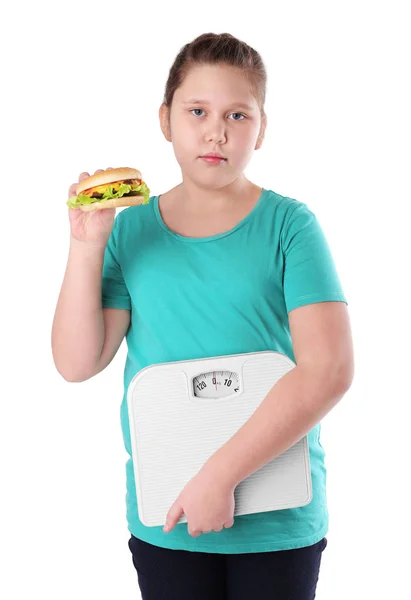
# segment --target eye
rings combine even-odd
[[[232,119],[235,121],[243,120],[247,118],[244,114],[236,112],[230,114],[239,115],[240,115],[244,118],[240,119]],[[193,113],[193,111],[203,111],[203,109],[202,109],[194,108],[196,109],[192,109],[188,112]],[[198,115],[193,115],[196,116]]]

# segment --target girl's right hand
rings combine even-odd
[[[112,207],[93,211],[84,211],[79,208],[75,209],[69,208],[69,218],[71,230],[71,237],[78,241],[89,243],[92,245],[103,246],[105,247],[110,236],[114,223],[116,208]],[[68,198],[78,194],[76,191],[78,183],[91,175],[87,171],[80,174],[77,184],[73,183],[69,188]],[[98,169],[95,173],[105,171],[102,169]]]

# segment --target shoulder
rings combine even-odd
[[[266,192],[268,201],[275,205],[279,209],[285,214],[289,215],[294,212],[297,208],[310,210],[306,204],[292,197],[283,195],[271,189],[266,188]]]
[[[138,226],[138,224],[147,219],[152,217],[153,213],[153,205],[155,196],[150,196],[149,203],[133,206],[124,207],[116,213],[116,217],[117,227],[122,228],[123,230],[128,228],[132,226]]]
[[[309,221],[315,217],[313,212],[306,203],[300,201],[295,198],[283,195],[270,189],[267,189],[267,206],[274,211],[276,221],[280,223],[281,232],[282,234],[287,233],[290,228],[301,226],[302,223]]]
[[[112,234],[119,253],[125,259],[130,255],[130,251],[136,246],[136,239],[141,244],[145,232],[151,231],[154,217],[154,212],[152,204],[155,196],[151,196],[148,204],[124,207],[116,213]]]

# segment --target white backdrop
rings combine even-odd
[[[68,256],[69,226],[66,204],[68,189],[81,172],[120,166],[137,166],[155,196],[180,183],[180,168],[160,129],[158,114],[170,66],[182,46],[204,32],[229,32],[258,49],[268,71],[266,138],[245,172],[257,184],[306,203],[318,217],[328,239],[347,298],[355,345],[356,376],[348,393],[322,423],[322,443],[326,452],[330,525],[316,596],[320,600],[404,598],[409,587],[408,566],[410,533],[407,487],[409,461],[410,265],[410,41],[406,2],[309,2],[197,3],[179,0],[168,4],[79,0],[63,3],[40,0],[9,3],[1,8],[1,134],[2,210],[1,255],[2,385],[0,406],[1,506],[0,515],[1,597],[10,600],[39,596],[43,599],[140,598],[136,573],[131,560],[125,510],[125,452],[119,423],[126,341],[106,371],[83,383],[68,383],[56,372],[51,353],[51,326]]]

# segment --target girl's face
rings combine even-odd
[[[246,79],[240,72],[227,65],[205,65],[192,68],[181,86],[175,92],[170,113],[164,103],[160,108],[160,118],[162,130],[167,140],[172,142],[176,158],[184,174],[201,185],[208,184],[218,187],[226,185],[242,174],[254,151],[261,146],[267,119],[262,120],[259,107]],[[211,165],[199,157],[210,152],[217,152],[228,160]]]

